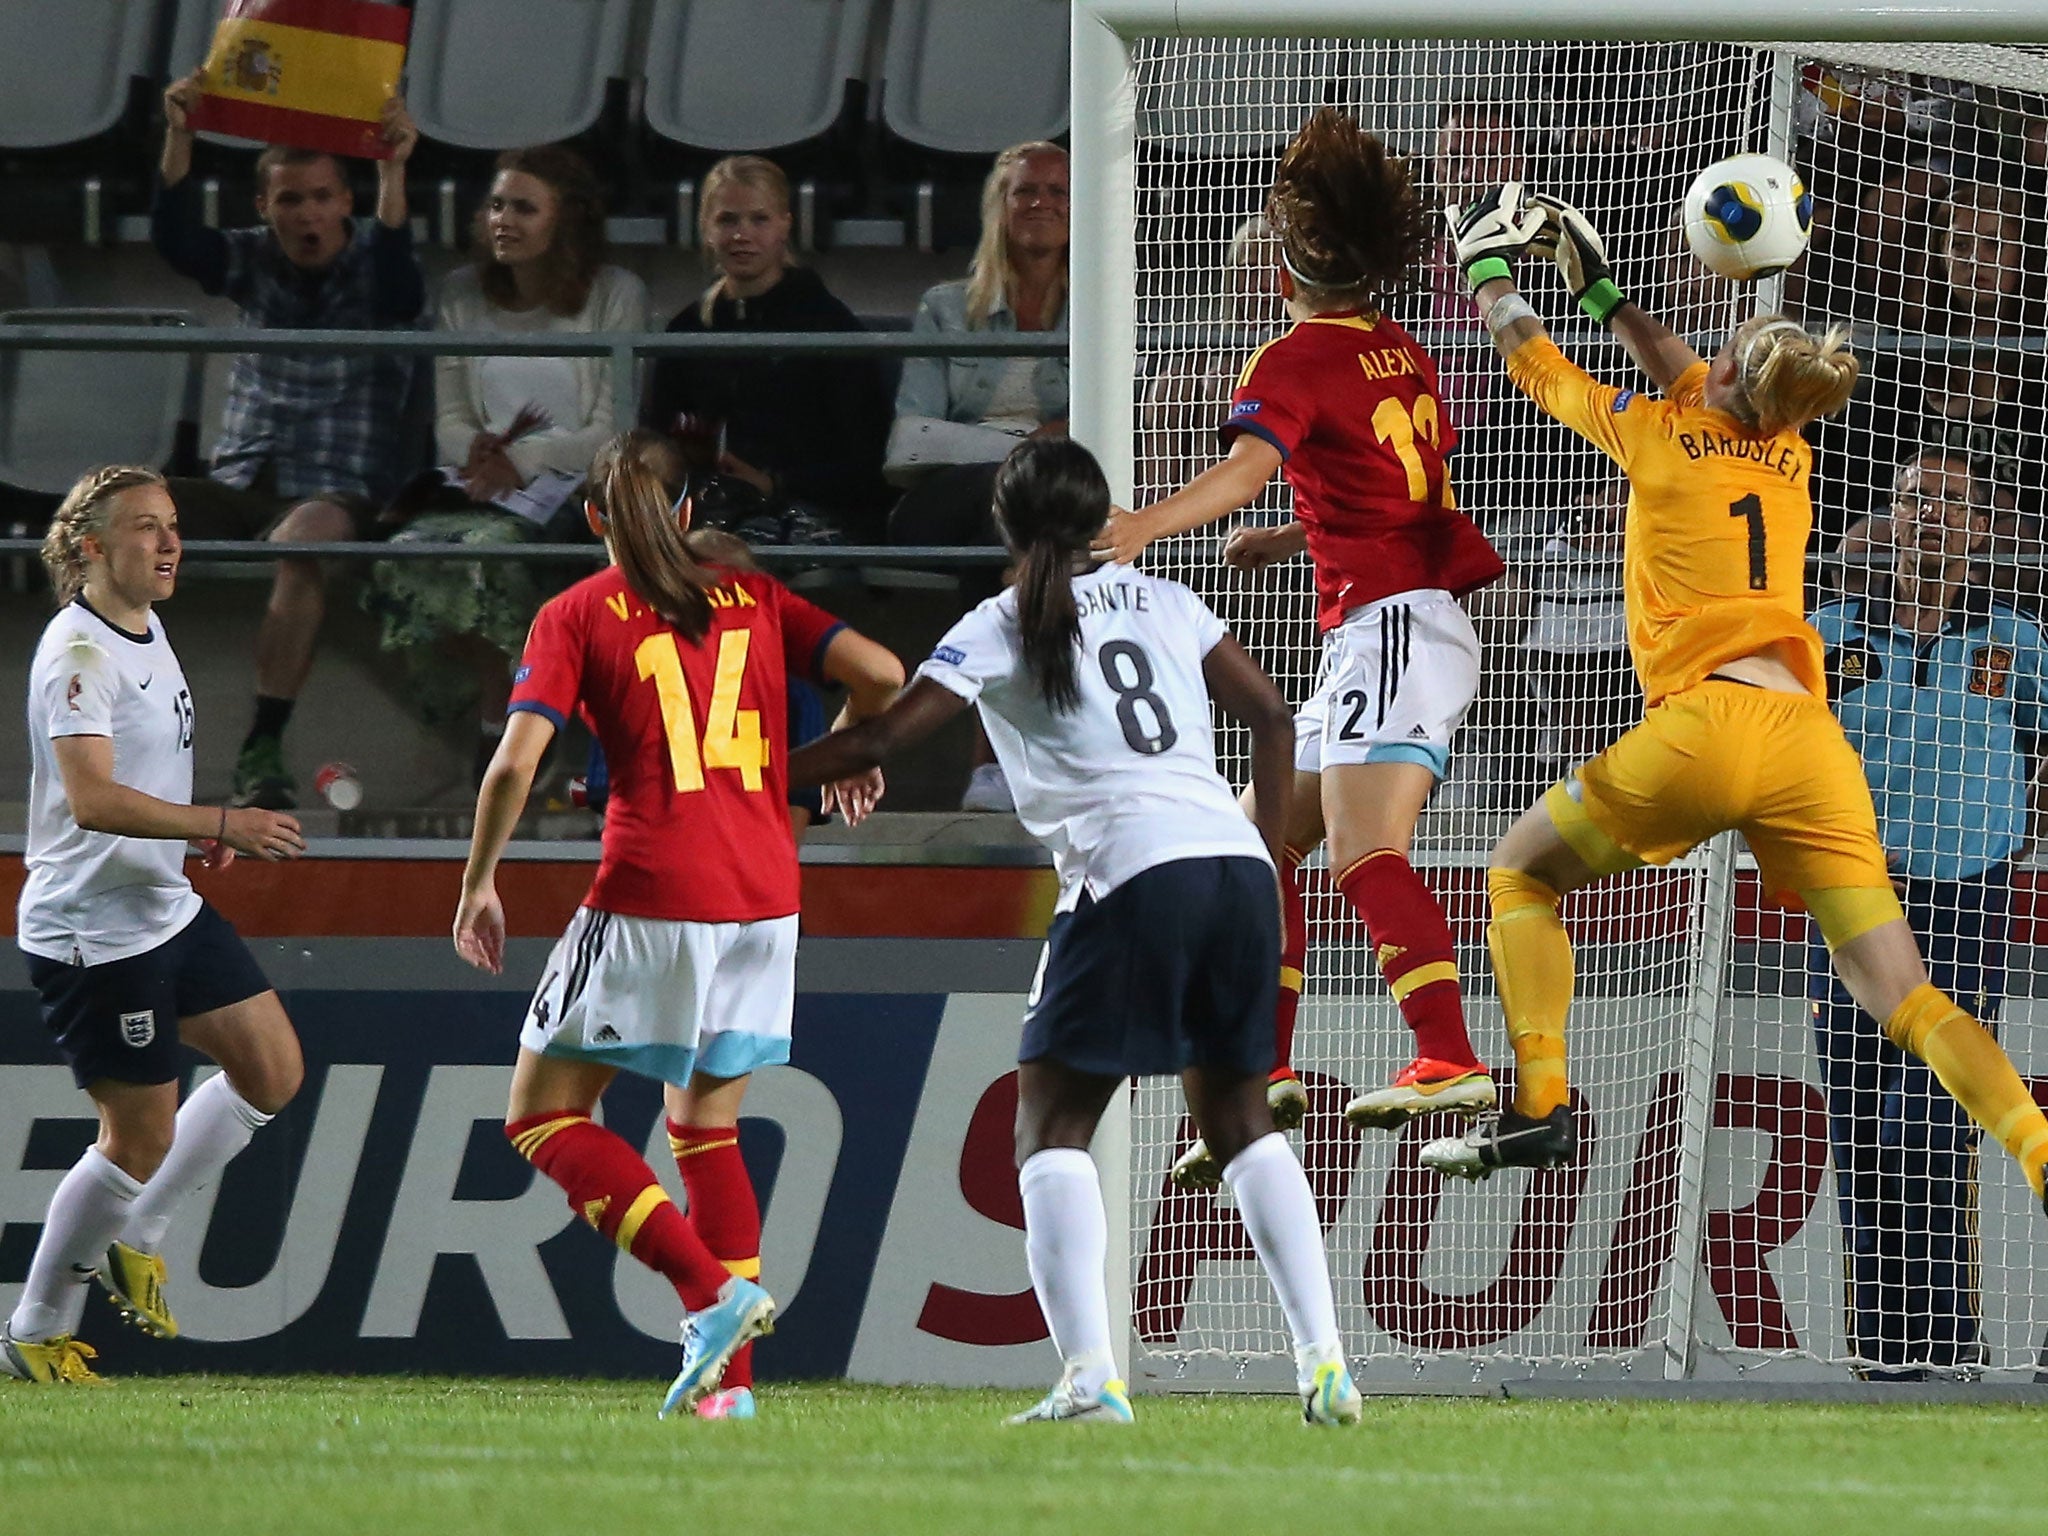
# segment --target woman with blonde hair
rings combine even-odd
[[[1839,327],[1817,337],[1784,315],[1760,315],[1738,326],[1710,361],[1620,294],[1599,237],[1575,209],[1508,184],[1451,216],[1459,260],[1515,386],[1610,457],[1629,478],[1623,576],[1630,647],[1648,706],[1644,721],[1550,790],[1503,837],[1490,858],[1488,942],[1517,1067],[1513,1105],[1461,1137],[1429,1142],[1420,1158],[1447,1175],[1483,1179],[1502,1166],[1559,1166],[1577,1153],[1563,1038],[1575,979],[1571,944],[1558,914],[1562,895],[1607,875],[1669,862],[1722,831],[1740,830],[1756,859],[1766,895],[1813,915],[1844,986],[1897,1047],[1926,1062],[1953,1097],[2006,1145],[2041,1200],[2048,1124],[2001,1049],[1977,1021],[1932,985],[1892,884],[1863,767],[1828,705],[1822,640],[1804,613],[1804,557],[1813,522],[1810,450],[1801,429],[1845,407],[1860,371]],[[1565,359],[1512,282],[1511,258],[1533,247],[1549,252],[1586,315],[1614,331],[1662,397],[1603,385]]]
[[[42,550],[60,608],[42,633],[29,672],[30,775],[17,939],[52,1042],[98,1113],[99,1135],[56,1186],[19,1300],[0,1329],[0,1374],[51,1385],[92,1381],[94,1349],[76,1337],[95,1278],[130,1324],[159,1339],[177,1336],[160,1248],[185,1199],[210,1182],[294,1096],[303,1074],[299,1042],[279,999],[232,925],[195,891],[183,868],[191,844],[217,869],[239,854],[276,861],[298,857],[306,848],[297,821],[272,809],[192,804],[195,714],[191,692],[155,608],[174,593],[182,554],[176,509],[162,476],[149,468],[110,465],[83,475],[56,510]],[[179,1101],[185,1045],[199,1049],[224,1069]]]
[[[998,467],[1020,438],[1066,434],[1069,378],[1067,357],[906,357],[884,471],[890,482],[908,488],[888,519],[889,543],[918,545],[1002,545],[991,504]],[[1067,152],[1054,143],[1030,140],[999,153],[983,186],[979,242],[965,279],[936,285],[924,294],[913,322],[914,334],[1019,333],[1066,334],[1070,183]],[[975,765],[961,806],[969,811],[1009,811],[1013,803],[1000,767],[978,734]],[[999,586],[991,570],[962,575],[970,602],[992,596]]]
[[[1000,544],[990,508],[996,467],[1020,437],[1065,434],[1068,405],[1068,367],[1066,358],[906,358],[897,395],[888,469],[892,481],[912,487],[890,517],[891,542],[925,544]],[[966,278],[938,285],[925,292],[913,322],[915,334],[1065,333],[1068,271],[1068,163],[1065,149],[1036,140],[1002,151],[983,186],[980,239]]]
[[[700,446],[697,521],[716,524],[754,543],[796,544],[876,541],[888,494],[879,472],[887,425],[881,375],[873,359],[770,355],[670,354],[653,364],[641,416],[642,426]],[[705,176],[699,208],[699,239],[716,273],[714,281],[667,324],[669,334],[861,331],[861,322],[814,271],[796,263],[790,252],[791,219],[789,183],[779,166],[761,156],[739,155],[720,160]]]

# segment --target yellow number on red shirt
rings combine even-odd
[[[1425,392],[1418,394],[1411,411],[1398,397],[1390,396],[1382,399],[1370,418],[1377,440],[1390,445],[1406,471],[1410,499],[1417,502],[1430,501],[1427,471],[1416,448],[1418,435],[1436,447],[1441,441],[1439,405],[1434,396]]]
[[[701,749],[675,635],[668,631],[649,636],[634,650],[638,678],[654,682],[668,744],[675,788],[680,794],[704,789],[706,768],[738,770],[744,790],[757,792],[763,788],[762,771],[769,762],[768,746],[761,736],[759,711],[738,709],[751,638],[750,630],[734,629],[720,635],[713,689]]]

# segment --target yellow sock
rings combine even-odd
[[[1930,983],[1917,987],[1884,1025],[1887,1038],[1928,1065],[1946,1090],[2001,1143],[2021,1166],[2037,1199],[2043,1196],[2043,1163],[2048,1157],[2048,1122],[2004,1052],[1981,1024]]]
[[[1566,1021],[1574,990],[1574,963],[1571,944],[1558,915],[1559,895],[1535,877],[1516,870],[1494,869],[1487,875],[1490,910],[1488,945],[1516,1063],[1514,1107],[1519,1114],[1541,1119],[1568,1100],[1565,1038]]]

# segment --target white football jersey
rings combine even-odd
[[[1062,715],[1049,708],[1023,660],[1015,589],[980,604],[951,629],[918,672],[977,705],[1023,824],[1052,851],[1061,884],[1060,910],[1070,909],[1084,889],[1097,900],[1143,870],[1179,859],[1246,855],[1271,862],[1263,842],[1215,766],[1211,703],[1202,670],[1203,660],[1227,632],[1221,620],[1188,588],[1127,566],[1106,565],[1072,580],[1081,619],[1078,708]]]
[[[119,630],[79,600],[65,606],[45,628],[29,674],[28,725],[32,756],[24,883],[18,906],[18,943],[32,954],[72,964],[97,965],[148,951],[169,940],[196,915],[202,903],[184,873],[185,841],[126,837],[80,829],[71,812],[51,743],[61,736],[106,736],[113,742],[115,782],[165,801],[189,805],[192,796],[194,711],[189,687],[158,618],[152,616],[147,636]]]

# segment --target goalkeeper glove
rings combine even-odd
[[[1602,239],[1582,214],[1568,203],[1545,194],[1533,194],[1530,201],[1544,217],[1545,228],[1534,243],[1534,248],[1552,257],[1564,281],[1585,314],[1604,328],[1626,299],[1613,280]]]
[[[1490,189],[1462,208],[1455,204],[1447,205],[1444,214],[1451,231],[1455,254],[1469,287],[1474,293],[1487,281],[1512,277],[1510,258],[1524,253],[1547,228],[1545,210],[1529,206],[1523,199],[1521,183],[1511,182]]]

